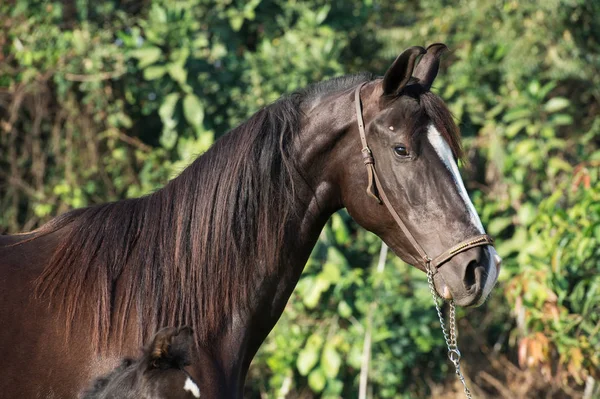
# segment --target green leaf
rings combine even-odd
[[[167,71],[165,66],[150,66],[146,68],[145,68],[143,73],[144,77],[144,79],[149,80],[154,80],[163,77],[166,72]]]
[[[137,58],[139,62],[138,66],[143,69],[159,60],[161,56],[162,52],[160,48],[154,46],[148,47],[137,49],[132,50],[129,52],[130,56]]]
[[[184,115],[189,124],[198,132],[201,129],[204,116],[204,110],[202,105],[200,101],[196,95],[192,94],[185,95],[183,102],[183,109]]]
[[[348,267],[348,261],[344,255],[340,250],[333,246],[328,247],[327,256],[327,260],[332,263],[336,265],[339,265],[342,269]]]
[[[164,125],[168,124],[171,127],[173,119],[173,115],[175,110],[176,105],[180,97],[179,93],[172,93],[167,95],[164,100],[160,107],[158,112]]]
[[[178,136],[176,130],[172,129],[165,128],[164,127],[161,135],[159,141],[162,146],[167,149],[172,149],[175,145],[177,141]]]
[[[572,124],[573,123],[573,119],[571,115],[565,114],[556,114],[554,115],[553,115],[551,120],[554,125],[557,126],[567,126]]]
[[[183,48],[177,49],[172,51],[170,57],[171,61],[175,64],[177,64],[183,67],[185,64],[190,54],[190,52],[189,48],[185,47]]]
[[[349,318],[352,314],[352,309],[345,300],[338,303],[338,313],[341,317],[345,318]],[[600,225],[599,227],[599,234],[600,232]]]
[[[232,29],[234,32],[238,32],[241,28],[243,24],[244,20],[244,16],[240,13],[236,12],[235,14],[230,16],[229,19],[230,25]]]
[[[593,232],[594,230],[594,235],[597,241],[600,242],[600,224],[594,226]]]
[[[325,387],[326,383],[326,379],[324,374],[321,369],[317,368],[311,372],[308,378],[308,383],[310,387],[314,392],[318,393],[322,391]]]
[[[299,372],[302,376],[306,376],[314,367],[317,364],[319,352],[323,343],[323,338],[316,334],[312,334],[308,339],[304,348],[300,352],[297,359],[296,364],[297,368]]]
[[[528,118],[531,114],[531,110],[527,108],[516,108],[518,109],[513,109],[509,111],[503,116],[502,120],[505,122],[511,122],[519,119]]]
[[[181,84],[185,84],[187,77],[187,72],[183,67],[182,65],[173,63],[169,65],[168,70],[169,74],[173,79],[174,80]]]
[[[303,298],[304,305],[310,309],[314,309],[319,302],[321,295],[324,291],[328,290],[331,284],[323,275],[319,274],[315,280],[314,284],[308,289]]]
[[[318,358],[318,354],[314,351],[305,349],[300,352],[297,359],[296,365],[298,370],[301,375],[306,376],[310,372],[317,362]]]
[[[544,110],[549,113],[551,113],[559,111],[569,106],[571,102],[567,99],[563,97],[554,97],[549,100],[544,106]]]
[[[488,229],[489,233],[493,236],[499,235],[503,230],[512,224],[512,218],[510,217],[494,217],[488,224]]]
[[[325,346],[321,356],[321,365],[326,376],[331,379],[337,376],[341,363],[341,357],[332,344],[328,342]]]
[[[158,5],[159,4],[154,3],[150,11],[150,15],[151,21],[155,23],[166,24],[167,22],[167,11],[163,8]]]
[[[537,211],[533,204],[529,203],[525,203],[519,208],[518,212],[518,216],[519,220],[522,225],[527,226],[533,221],[536,215]]]
[[[35,215],[41,218],[50,215],[53,209],[53,206],[49,204],[37,204],[33,207]]]
[[[207,37],[207,34],[203,32],[198,32],[196,37],[193,41],[191,46],[195,49],[200,49],[208,47],[210,43]]]
[[[162,146],[167,149],[172,149],[176,143],[178,135],[175,129],[177,121],[174,117],[174,113],[176,105],[180,97],[178,93],[171,93],[165,97],[165,99],[159,109],[159,115],[163,124],[163,128],[161,136],[159,140]]]
[[[331,6],[330,5],[326,5],[320,9],[317,14],[315,20],[316,18],[316,24],[318,25],[322,24],[327,17],[331,8]]]
[[[339,280],[341,277],[341,273],[339,267],[339,266],[330,262],[326,262],[320,275],[321,276],[332,284],[336,284]]]
[[[509,125],[506,129],[506,137],[510,138],[514,138],[519,131],[520,131],[524,128],[529,125],[530,121],[527,119],[519,119]]]
[[[528,88],[529,92],[534,96],[536,96],[539,92],[540,88],[540,84],[538,80],[534,80],[529,84]]]
[[[548,161],[548,173],[552,176],[561,171],[567,171],[567,172],[572,170],[572,166],[567,162],[563,159],[558,157],[551,157]]]
[[[349,231],[342,217],[339,213],[332,214],[332,220],[331,227],[335,235],[336,242],[342,245],[347,244],[349,239]]]
[[[541,88],[538,93],[538,98],[541,99],[545,98],[548,93],[556,87],[557,83],[553,81],[550,81]]]

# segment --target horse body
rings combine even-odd
[[[355,86],[367,82],[363,89],[363,112],[383,183],[421,246],[434,255],[470,236],[483,233],[451,170],[441,154],[458,156],[459,145],[454,123],[442,102],[429,92],[427,84],[408,85],[416,57],[424,51],[412,49],[399,57],[383,79],[371,80],[368,75],[348,76],[314,86],[265,108],[218,141],[166,187],[146,197],[77,210],[57,218],[32,233],[0,238],[0,351],[10,367],[0,378],[0,398],[75,398],[93,378],[111,371],[123,356],[132,356],[151,333],[167,325],[190,325],[194,328],[195,345],[189,370],[205,398],[241,398],[245,377],[253,356],[282,313],[322,229],[331,214],[345,206],[356,221],[385,240],[398,255],[410,263],[419,265],[419,258],[386,209],[364,193],[367,184],[357,131],[353,94]],[[435,276],[436,291],[462,305],[478,304],[487,296],[496,279],[499,260],[492,247],[479,247],[457,254]],[[432,79],[428,70],[438,65],[425,55],[421,62],[428,71],[417,71],[414,75]],[[433,146],[432,129],[444,139]]]

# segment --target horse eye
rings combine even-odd
[[[395,146],[394,147],[394,152],[399,156],[404,157],[409,156],[409,153],[406,147],[402,145],[397,145]]]

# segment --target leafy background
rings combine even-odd
[[[233,0],[47,1],[7,0],[0,7],[0,232],[10,233],[30,229],[71,208],[142,195],[164,185],[218,137],[282,94],[326,78],[366,70],[382,74],[398,53],[408,46],[443,41],[453,50],[445,58],[434,88],[448,103],[461,127],[468,158],[462,169],[470,194],[504,261],[498,287],[483,307],[460,311],[459,329],[464,371],[476,397],[523,398],[600,397],[600,73],[600,2],[581,0],[550,0],[542,2],[488,0],[334,1]],[[367,398],[462,397],[450,367],[424,275],[390,255],[382,271],[377,265],[381,241],[358,227],[343,210],[329,221],[282,318],[257,355],[249,374],[247,396],[266,398],[347,398],[359,396],[359,375],[368,375]],[[371,336],[370,363],[365,362],[365,335]]]

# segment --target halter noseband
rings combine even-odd
[[[456,255],[469,249],[480,246],[493,245],[493,240],[489,235],[485,234],[474,236],[463,241],[449,249],[433,259],[429,257],[422,247],[418,243],[394,209],[385,192],[375,169],[373,154],[367,142],[361,105],[360,92],[366,82],[359,85],[355,91],[355,107],[362,149],[363,161],[367,169],[368,179],[367,194],[379,202],[379,204],[383,203],[390,213],[397,224],[419,254],[427,272],[431,267],[432,274],[436,274],[439,267]]]

